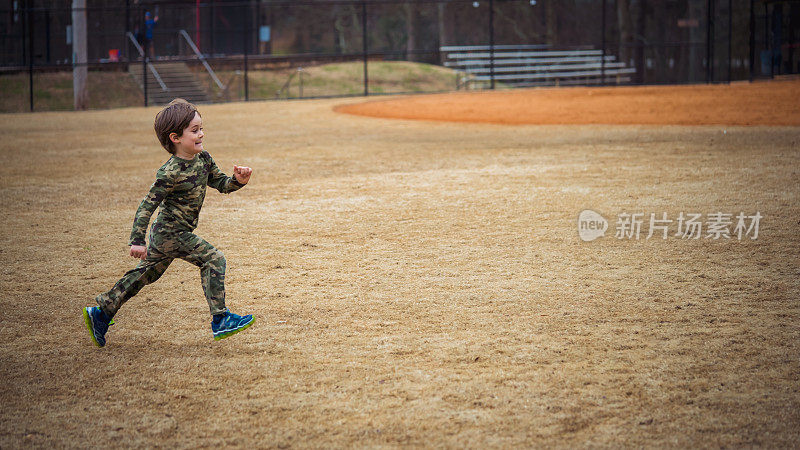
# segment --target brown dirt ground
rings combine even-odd
[[[0,447],[207,447],[220,445],[274,447],[504,447],[518,446],[789,447],[800,441],[800,186],[800,127],[673,126],[513,126],[374,119],[334,113],[332,108],[356,99],[205,105],[206,147],[227,172],[235,162],[255,169],[250,186],[229,196],[209,192],[197,232],[227,253],[228,302],[235,312],[253,312],[259,320],[249,331],[214,343],[196,268],[180,260],[121,309],[104,350],[91,346],[80,310],[134,264],[125,246],[134,212],[165,156],[151,132],[155,109],[4,115],[0,121],[0,308]],[[746,212],[763,214],[758,240],[617,240],[612,234],[588,244],[578,239],[575,218],[586,207],[613,219],[620,212]]]
[[[551,124],[734,125],[800,126],[800,79],[773,82],[737,83],[727,85],[647,86],[635,87],[593,88],[581,87],[474,92],[409,97],[338,106],[337,111],[352,114],[375,117],[463,122],[542,125]]]

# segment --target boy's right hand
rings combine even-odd
[[[147,251],[145,246],[133,245],[131,246],[130,247],[130,256],[141,259],[141,260],[145,260],[147,256]]]

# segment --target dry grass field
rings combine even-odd
[[[227,297],[232,311],[257,315],[253,328],[223,341],[213,342],[197,269],[176,260],[164,276],[122,307],[103,350],[92,346],[80,312],[134,264],[125,247],[135,210],[167,154],[159,148],[151,127],[157,108],[0,116],[0,271],[0,447],[352,447],[688,447],[795,446],[800,438],[800,126],[510,125],[413,121],[361,117],[333,112],[334,107],[361,99],[204,105],[205,147],[229,174],[234,163],[255,168],[250,185],[228,197],[209,190],[197,233],[224,250],[228,260]],[[639,240],[614,238],[616,216],[624,211],[662,214],[728,212],[762,215],[758,239],[645,239],[647,224]],[[577,232],[577,214],[588,207],[610,220],[606,237],[583,243]]]

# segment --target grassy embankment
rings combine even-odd
[[[88,72],[89,109],[105,109],[143,105],[143,100],[141,90],[127,72]],[[34,94],[34,111],[71,110],[73,107],[73,85],[71,72],[36,73],[33,78]],[[27,73],[0,76],[0,112],[22,112],[29,111],[29,77]]]
[[[374,94],[409,92],[432,92],[456,90],[456,73],[449,69],[434,65],[401,61],[394,62],[372,62],[368,63],[369,92]],[[327,64],[302,68],[302,97],[312,97],[362,94],[364,89],[363,66],[361,62],[349,62]],[[297,68],[274,70],[257,70],[248,72],[248,89],[250,99],[296,98],[301,97],[300,86],[300,75]],[[242,71],[223,70],[216,73],[226,86],[228,92],[222,92],[204,71],[198,72],[198,78],[215,99],[237,100],[244,97],[244,79]],[[281,90],[291,76],[287,89]],[[194,70],[203,70],[199,67]]]
[[[456,89],[456,73],[449,69],[433,65],[400,61],[396,62],[370,62],[368,66],[369,85],[370,93],[419,92],[449,91]],[[363,94],[363,65],[359,62],[328,64],[304,68],[302,73],[303,83],[302,97],[353,95]],[[89,72],[89,109],[103,109],[142,105],[143,101],[141,90],[127,72]],[[63,110],[73,109],[72,72],[59,72],[34,75],[34,109],[38,111]],[[0,112],[23,112],[29,109],[28,74],[0,75]],[[274,99],[296,68],[275,70],[255,70],[248,73],[249,99]],[[216,73],[227,87],[226,92],[221,91],[201,67],[196,76],[206,88],[215,102],[244,99],[244,78],[241,71],[223,70]],[[279,97],[300,97],[300,74],[295,74],[287,89]]]

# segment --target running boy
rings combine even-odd
[[[225,305],[224,277],[226,268],[225,256],[219,250],[191,232],[196,228],[207,185],[223,193],[236,191],[248,183],[253,169],[234,165],[234,177],[228,177],[222,173],[201,143],[204,136],[201,117],[194,105],[182,99],[175,99],[156,115],[154,126],[156,134],[161,144],[172,156],[156,173],[156,179],[137,210],[129,242],[131,256],[141,260],[136,267],[125,274],[110,291],[97,296],[95,300],[99,306],[84,308],[84,319],[94,343],[101,348],[106,344],[105,335],[114,316],[122,305],[146,285],[156,281],[175,258],[180,258],[200,267],[202,285],[212,316],[211,328],[215,340],[223,339],[250,326],[256,319],[250,315],[240,316],[229,312]],[[151,216],[160,204],[161,208],[150,230],[149,246],[145,246],[145,235]]]

